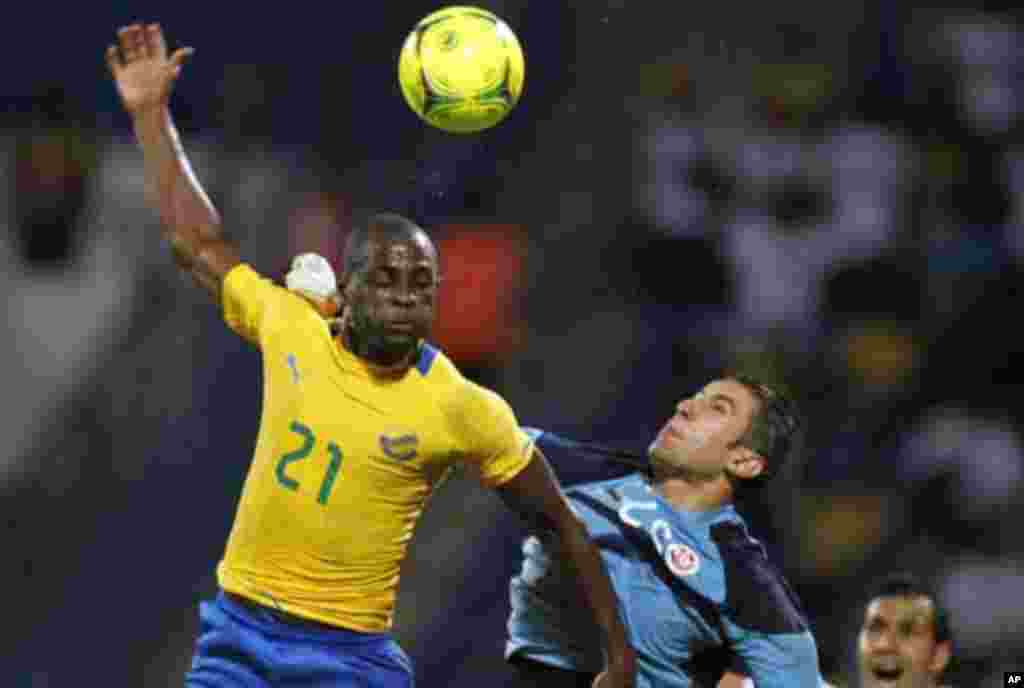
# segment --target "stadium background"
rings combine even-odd
[[[433,2],[246,6],[186,1],[23,5],[0,30],[4,71],[0,128],[0,256],[7,329],[4,339],[0,543],[0,685],[26,687],[178,685],[191,655],[199,599],[208,595],[258,426],[259,357],[227,331],[197,289],[176,273],[143,195],[141,162],[101,58],[117,27],[137,19],[161,21],[172,43],[197,47],[172,103],[188,147],[243,254],[261,270],[279,275],[295,252],[315,249],[335,259],[353,217],[376,207],[406,212],[433,230],[441,244],[447,278],[437,338],[471,376],[506,395],[523,424],[643,448],[677,400],[725,367],[739,366],[786,382],[810,417],[810,431],[789,485],[748,509],[809,610],[828,675],[849,676],[860,594],[871,577],[899,567],[933,581],[949,605],[957,645],[952,684],[997,686],[1001,671],[1024,667],[1023,431],[1020,318],[1024,232],[1024,26],[1010,4],[983,8],[902,3],[719,3],[486,1],[516,29],[528,54],[525,97],[506,124],[480,137],[456,138],[424,128],[402,102],[393,73],[401,38]],[[421,686],[498,685],[507,589],[523,531],[495,498],[466,480],[455,479],[432,501],[410,554],[399,604],[397,634],[416,662]],[[566,482],[615,470],[595,464],[557,467]]]

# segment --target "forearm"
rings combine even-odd
[[[625,688],[634,685],[635,667],[635,656],[618,610],[618,601],[607,570],[596,546],[590,538],[583,523],[573,512],[561,491],[553,471],[540,450],[534,445],[532,459],[512,480],[504,484],[499,493],[506,503],[535,527],[554,531],[561,543],[562,556],[582,587],[586,601],[604,635],[608,658],[608,668],[602,673],[601,684]]]
[[[147,191],[160,215],[165,235],[172,249],[176,262],[219,302],[222,280],[229,270],[240,261],[236,247],[222,237],[220,216],[194,174],[167,107],[161,107],[135,114],[133,119],[135,134],[143,153]]]
[[[136,114],[133,119],[135,135],[143,154],[145,169],[147,192],[160,215],[166,235],[178,253],[197,254],[203,242],[221,239],[221,223],[219,215],[193,171],[167,107],[159,107]]]

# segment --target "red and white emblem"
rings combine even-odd
[[[665,561],[670,570],[676,575],[682,577],[693,575],[699,570],[700,562],[698,555],[688,546],[678,543],[672,543],[667,546],[664,555]]]

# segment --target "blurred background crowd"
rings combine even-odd
[[[1024,667],[1024,386],[1024,334],[1018,329],[1024,273],[1024,23],[1014,5],[975,7],[898,2],[792,3],[538,2],[487,0],[520,36],[528,58],[525,94],[508,121],[481,136],[458,137],[427,129],[406,107],[397,89],[395,61],[405,32],[436,3],[404,2],[254,9],[244,18],[209,3],[68,8],[58,27],[46,9],[25,8],[55,43],[52,51],[9,23],[0,138],[0,259],[8,335],[2,338],[6,451],[0,461],[0,584],[5,600],[0,632],[0,684],[15,687],[180,685],[197,630],[197,601],[216,592],[213,578],[255,440],[262,388],[258,354],[226,330],[202,293],[177,273],[143,193],[142,161],[101,59],[117,27],[138,19],[161,21],[171,42],[197,48],[171,104],[196,167],[248,262],[278,278],[298,251],[318,251],[337,263],[347,231],[362,213],[380,208],[406,213],[431,231],[441,247],[444,281],[436,340],[472,378],[503,393],[524,425],[643,449],[679,400],[725,369],[753,372],[793,393],[809,421],[799,460],[767,495],[743,507],[800,596],[813,623],[826,675],[852,680],[852,652],[865,584],[890,570],[910,570],[934,584],[950,612],[956,654],[948,681],[959,686],[1001,685],[1002,671]],[[497,685],[509,579],[518,564],[522,527],[490,493],[459,477],[434,496],[410,553],[395,627],[425,686]],[[615,474],[613,465],[556,465],[564,481]]]

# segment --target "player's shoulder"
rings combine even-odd
[[[413,368],[420,377],[432,384],[441,387],[456,387],[462,384],[465,379],[449,357],[439,348],[425,341],[421,341],[417,358]]]
[[[301,296],[271,281],[266,297],[277,317],[270,319],[278,323],[277,330],[295,336],[307,339],[314,334],[329,330],[329,324],[320,312],[311,303]],[[289,341],[294,337],[288,336]]]
[[[243,262],[232,267],[224,277],[224,290],[236,298],[261,300],[262,301],[272,300],[286,308],[316,311],[308,302],[296,293],[290,291],[270,278],[258,271],[251,265]]]
[[[432,360],[429,370],[424,376],[426,391],[433,399],[452,431],[457,435],[473,444],[488,443],[498,437],[505,438],[513,431],[527,437],[526,433],[519,433],[519,427],[509,403],[498,393],[464,376],[450,359],[440,350],[430,346]],[[421,345],[421,361],[424,351],[429,345]]]
[[[614,502],[618,503],[628,498],[622,490],[628,488],[636,490],[642,490],[646,493],[647,483],[640,473],[631,473],[625,476],[601,480],[584,482],[574,486],[568,490],[586,494],[607,494]]]
[[[780,570],[769,560],[762,544],[750,535],[742,521],[738,519],[730,519],[712,525],[709,530],[710,538],[717,548],[724,568],[726,589],[726,606],[731,620],[739,626],[748,630],[774,634],[787,633],[801,633],[809,629],[806,617],[799,600]]]
[[[419,378],[430,396],[445,410],[450,412],[463,405],[471,404],[483,395],[481,388],[463,375],[456,365],[442,349],[426,341],[421,341],[418,354],[410,372]]]
[[[452,411],[467,412],[474,412],[484,410],[488,410],[492,412],[502,412],[508,408],[508,403],[500,394],[464,376],[450,359],[442,351],[437,350],[434,366],[438,369],[430,374],[431,381],[438,387],[448,392],[446,398],[453,407]]]
[[[416,362],[413,367],[413,372],[420,377],[430,394],[445,411],[450,413],[479,402],[485,395],[483,389],[464,376],[455,364],[442,349],[424,341],[420,345]]]

